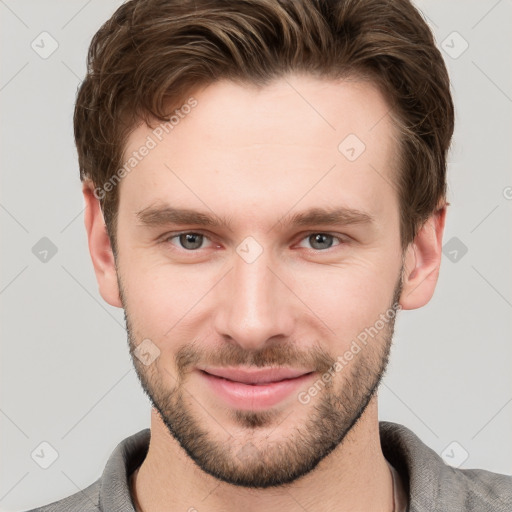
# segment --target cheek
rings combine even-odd
[[[168,264],[154,263],[145,258],[144,254],[131,251],[131,258],[125,258],[124,264],[120,270],[123,284],[126,306],[137,337],[151,338],[163,351],[165,342],[177,335],[194,315],[195,308],[201,309],[201,298],[205,296],[211,286],[207,273],[191,272],[185,268]]]
[[[385,271],[366,262],[360,262],[338,268],[325,266],[294,276],[294,291],[304,304],[303,309],[306,314],[313,315],[328,328],[325,335],[336,336],[332,343],[345,345],[367,327],[373,325],[381,313],[385,312],[390,306],[397,277],[391,269]]]
[[[128,282],[126,296],[126,308],[129,314],[132,330],[132,336],[138,345],[142,340],[149,339],[158,349],[158,357],[151,368],[142,368],[161,375],[157,379],[162,379],[166,382],[165,386],[174,385],[178,379],[177,369],[175,363],[176,353],[183,345],[187,345],[193,340],[199,340],[205,331],[205,326],[196,320],[195,314],[200,310],[201,304],[198,300],[205,295],[208,289],[202,290],[206,285],[204,281],[192,280],[183,272],[169,266],[163,268],[139,267],[134,266],[130,270],[133,277],[130,281],[128,274],[122,278]]]

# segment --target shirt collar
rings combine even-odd
[[[135,512],[134,504],[131,497],[129,485],[129,477],[142,463],[148,451],[150,439],[150,429],[147,428],[125,439],[119,443],[109,458],[102,474],[99,499],[100,510],[111,512]]]

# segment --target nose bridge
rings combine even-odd
[[[222,310],[218,313],[216,327],[219,335],[228,336],[247,350],[256,350],[262,348],[269,339],[276,336],[290,336],[292,327],[292,312],[288,306],[289,302],[286,292],[286,288],[277,276],[270,270],[272,264],[268,251],[264,251],[253,260],[255,247],[247,246],[249,250],[245,254],[243,242],[233,256],[233,269],[223,288]],[[252,257],[246,256],[252,252]]]

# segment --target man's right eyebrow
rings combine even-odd
[[[136,216],[140,224],[149,227],[157,227],[171,224],[182,225],[198,225],[212,227],[220,227],[224,226],[231,230],[231,223],[230,219],[220,217],[216,215],[204,212],[183,208],[177,208],[169,206],[151,206],[143,209],[137,212]]]

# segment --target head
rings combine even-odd
[[[94,37],[90,47],[88,73],[78,92],[74,121],[84,195],[89,246],[103,299],[125,310],[130,351],[141,383],[169,432],[201,469],[227,482],[248,487],[282,486],[308,473],[342,443],[374,398],[387,364],[397,309],[419,308],[431,299],[437,278],[446,207],[446,157],[453,129],[453,108],[446,69],[427,24],[408,0],[310,1],[245,0],[240,2],[146,0],[124,3]],[[202,369],[276,367],[298,368],[309,374],[291,393],[274,405],[230,403],[215,391]],[[144,349],[150,359],[138,358]]]

